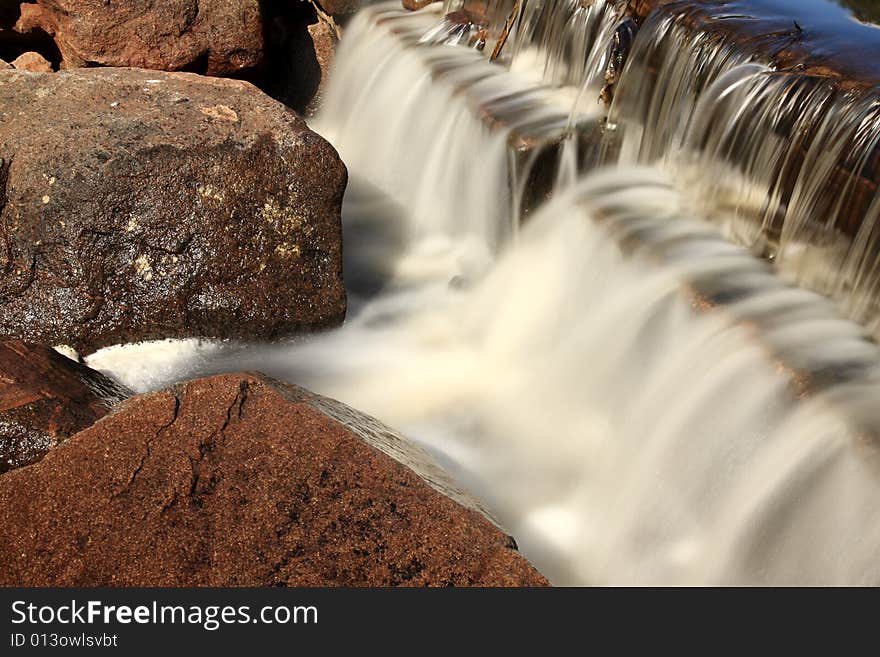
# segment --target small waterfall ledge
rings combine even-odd
[[[378,417],[424,446],[516,536],[524,554],[556,584],[877,584],[880,580],[880,462],[880,352],[874,340],[880,330],[880,245],[874,226],[880,213],[880,105],[870,65],[857,69],[844,48],[839,59],[812,57],[835,43],[811,16],[796,21],[765,13],[767,2],[628,2],[567,0],[464,2],[452,0],[409,14],[390,2],[366,8],[349,24],[317,128],[337,146],[354,179],[344,207],[348,281],[353,311],[342,328],[311,339],[278,345],[226,344],[165,345],[98,352],[89,363],[142,391],[191,375],[253,368],[306,386]]]

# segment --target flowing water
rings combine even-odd
[[[876,443],[880,417],[880,353],[863,321],[874,317],[873,225],[880,203],[864,201],[864,226],[846,236],[830,229],[857,211],[853,190],[869,171],[878,125],[870,94],[841,94],[821,80],[789,74],[685,29],[673,13],[657,12],[636,31],[614,2],[496,1],[484,22],[444,14],[469,9],[460,2],[407,14],[388,3],[363,10],[347,28],[317,130],[334,142],[353,176],[343,209],[349,316],[343,328],[272,346],[187,341],[112,348],[93,355],[88,362],[141,391],[210,372],[255,369],[305,386],[376,416],[426,447],[450,473],[489,507],[537,567],[556,584],[880,584],[880,475]],[[517,18],[496,61],[488,62],[510,12]],[[611,108],[605,106],[609,65],[618,66]],[[826,189],[844,159],[843,188]],[[624,69],[619,45],[625,40],[629,56]]]

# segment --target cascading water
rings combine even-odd
[[[727,236],[779,259],[798,242],[799,224],[823,174],[815,164],[872,141],[873,119],[867,101],[832,94],[826,87],[749,62],[728,44],[689,33],[668,13],[656,13],[642,25],[616,88],[606,125],[598,95],[619,29],[628,19],[611,2],[497,2],[483,49],[450,30],[437,8],[406,15],[387,3],[362,11],[348,27],[318,128],[336,144],[353,177],[343,211],[351,311],[346,326],[325,334],[274,346],[192,343],[104,350],[88,362],[142,391],[201,373],[253,368],[301,384],[374,415],[428,448],[457,480],[488,505],[531,560],[556,584],[880,583],[880,477],[875,438],[880,422],[880,350],[825,297],[782,281],[773,264],[726,240]],[[554,156],[571,157],[571,174],[603,159],[618,165],[580,178],[562,176],[550,202],[528,213],[523,210],[549,144]],[[493,42],[515,5],[519,5],[506,55],[489,64]],[[807,139],[796,162],[795,147],[770,137],[803,133]],[[872,232],[856,239],[868,269]],[[599,135],[601,156],[581,152]],[[861,121],[833,124],[840,111]]]
[[[875,229],[880,213],[880,196],[876,182],[880,176],[880,91],[875,87],[849,88],[821,71],[784,70],[749,60],[738,45],[689,26],[673,5],[658,9],[645,23],[627,65],[609,114],[609,126],[623,131],[620,162],[660,164],[672,170],[681,190],[700,216],[724,226],[725,235],[762,256],[772,258],[786,279],[838,299],[844,312],[880,335],[880,267],[880,245]],[[708,18],[723,21],[734,10],[724,5]]]

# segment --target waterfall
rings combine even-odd
[[[688,26],[687,13],[678,13],[674,5],[655,10],[639,33],[609,114],[609,125],[621,132],[620,162],[662,165],[673,171],[683,193],[702,218],[718,223],[730,239],[775,262],[781,274],[793,282],[837,299],[843,312],[880,335],[880,270],[876,267],[880,250],[875,228],[880,210],[880,91],[875,87],[850,87],[824,74],[778,69],[764,62],[750,60],[737,44]]]
[[[277,345],[198,343],[147,345],[98,351],[88,362],[141,391],[192,375],[252,368],[308,387],[373,415],[425,447],[515,535],[523,553],[556,584],[877,584],[880,580],[880,476],[876,441],[880,418],[880,351],[863,323],[875,316],[874,232],[880,201],[858,191],[861,178],[874,179],[877,109],[869,91],[843,90],[825,79],[795,74],[746,56],[731,43],[690,29],[672,7],[660,8],[638,24],[614,2],[492,0],[481,16],[467,3],[451,1],[410,14],[389,3],[363,9],[348,26],[316,129],[333,141],[350,169],[352,181],[343,206],[346,275],[352,310],[343,328]],[[489,61],[509,16],[516,18],[500,56]],[[613,100],[600,94],[615,66]]]

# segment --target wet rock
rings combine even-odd
[[[441,0],[402,0],[402,6],[406,9],[410,11],[416,11]]]
[[[798,84],[847,103],[874,102],[880,80],[880,60],[863,54],[880,49],[880,29],[859,23],[844,7],[825,6],[818,8],[812,3],[775,7],[753,0],[733,0],[720,4],[711,0],[696,0],[686,3],[663,0],[639,0],[639,14],[673,23],[686,34],[697,35],[702,43],[722,45],[738,52],[750,61],[762,62],[799,80]],[[853,243],[864,230],[864,218],[870,215],[880,179],[880,146],[874,144],[873,149],[855,158],[843,152],[830,155],[838,160],[827,162],[827,183],[812,196],[810,218],[798,232],[811,231],[809,240],[812,244],[832,240],[840,245]],[[796,104],[788,112],[782,107],[773,127],[774,136],[789,147],[789,153],[768,178],[775,181],[773,195],[780,200],[779,211],[773,217],[761,216],[763,238],[777,244],[781,236],[788,206],[800,182],[807,153],[818,147],[815,142],[824,124],[820,119],[800,128],[793,119],[803,109]],[[646,74],[641,97],[652,98],[653,89],[666,82],[659,76],[661,69],[651,62],[644,70]],[[865,257],[869,260],[880,256],[872,252]],[[623,115],[631,111],[620,106]],[[756,103],[744,111],[754,111]]]
[[[16,69],[42,73],[49,73],[53,72],[51,64],[41,55],[35,52],[26,52],[15,59],[12,63],[12,67]]]
[[[61,54],[63,68],[90,66],[129,66],[163,70],[186,70],[211,75],[239,74],[260,64],[263,56],[263,27],[259,0],[170,0],[159,2],[132,0],[111,3],[104,0],[37,0],[36,6],[22,4],[22,15],[17,30],[39,30],[52,35]]]
[[[755,60],[771,63],[779,69],[831,78],[848,91],[875,87],[880,79],[880,60],[875,57],[866,57],[864,53],[875,52],[880,42],[880,33],[875,27],[859,23],[846,9],[807,2],[776,7],[769,3],[752,0],[731,0],[721,3],[711,0],[695,0],[685,3],[668,0],[630,0],[637,6],[636,15],[644,17],[654,13],[675,17],[678,22],[705,35],[707,39],[734,44]],[[838,3],[855,7],[859,3],[850,1]]]
[[[334,149],[292,112],[245,82],[178,73],[106,68],[40,74],[0,71],[0,268],[0,337],[50,344],[69,344],[84,354],[114,343],[169,337],[203,336],[272,339],[296,331],[338,324],[345,314],[345,292],[342,284],[340,208],[347,174]]]
[[[482,51],[485,47],[489,34],[489,27],[485,21],[485,14],[476,13],[467,9],[460,9],[445,15],[440,31],[434,31],[430,38],[426,37],[425,42],[437,45],[459,45],[476,49]]]
[[[614,92],[622,74],[627,60],[639,28],[636,18],[628,17],[619,23],[609,47],[607,59],[608,63],[605,71],[603,87],[600,93],[600,99],[609,107],[613,101]]]
[[[256,374],[229,374],[193,381],[168,391],[139,396],[120,405],[114,412],[48,454],[39,464],[0,476],[0,585],[293,586],[330,585],[545,585],[546,581],[515,551],[513,543],[418,449],[375,420],[336,402]]]
[[[39,461],[48,451],[77,432],[90,426],[108,412],[113,405],[133,394],[101,374],[62,355],[48,347],[13,341],[0,342],[0,473]]]
[[[318,0],[317,3],[326,14],[336,17],[345,17],[350,16],[357,12],[360,8],[362,4],[362,0]]]

